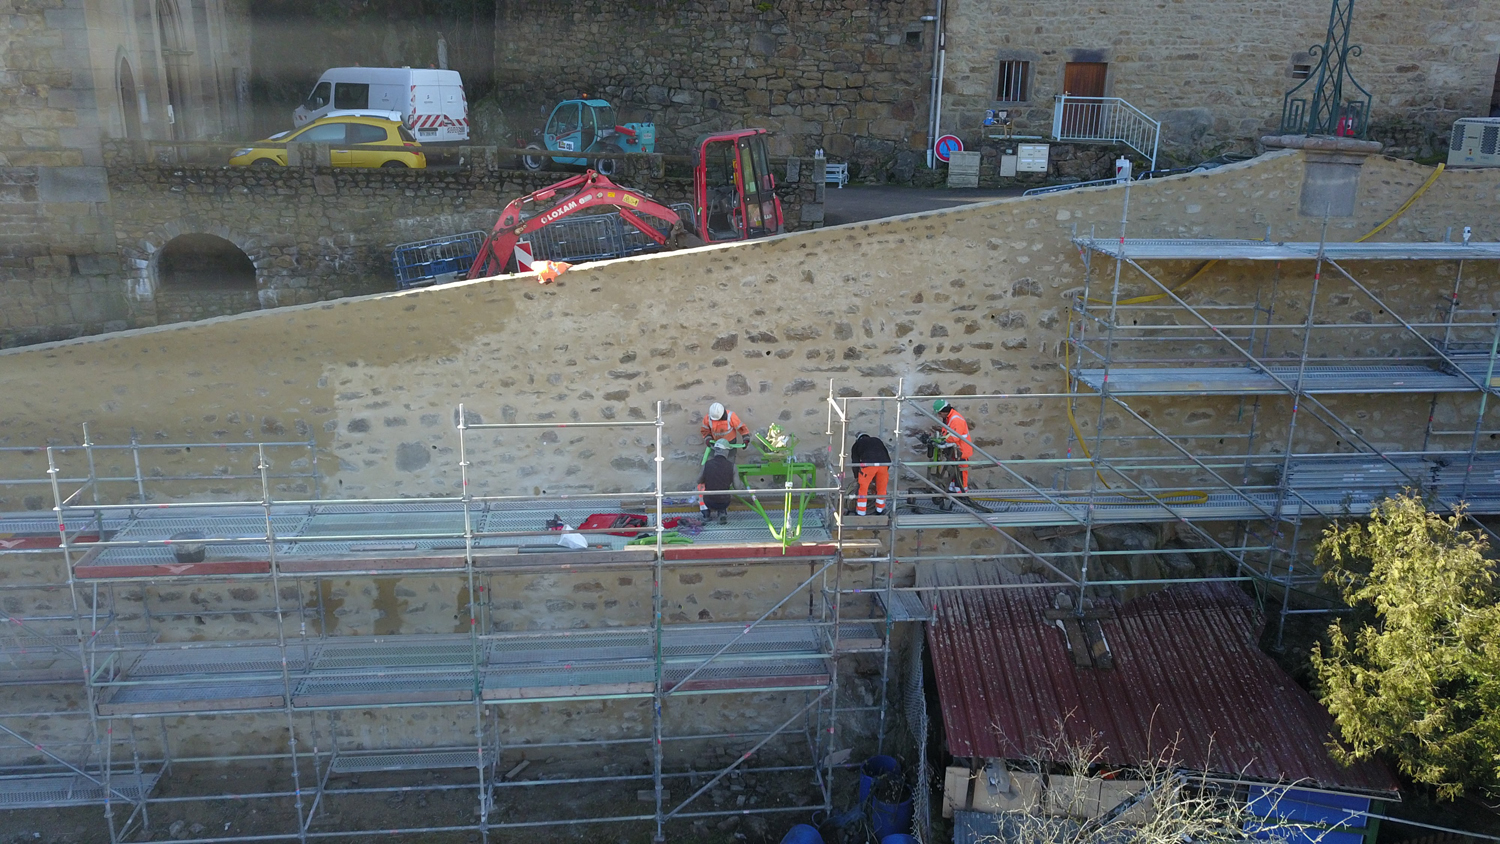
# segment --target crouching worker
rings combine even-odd
[[[727,511],[731,502],[731,495],[726,493],[733,488],[735,477],[735,469],[728,456],[730,450],[728,442],[722,438],[713,442],[713,454],[703,465],[697,487],[700,493],[699,504],[701,514],[707,524],[717,513],[719,524],[727,524]]]
[[[875,498],[875,515],[886,515],[890,457],[887,447],[881,439],[864,433],[858,433],[851,450],[851,461],[858,466],[857,484],[856,515],[863,516],[868,514],[868,494],[873,486]]]

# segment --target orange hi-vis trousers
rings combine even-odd
[[[856,514],[862,516],[867,515],[867,498],[870,487],[874,486],[875,500],[875,511],[877,515],[885,514],[887,506],[887,493],[889,474],[888,466],[865,466],[860,469],[857,481],[858,492],[856,502]]]

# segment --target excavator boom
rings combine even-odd
[[[525,236],[576,213],[604,206],[619,208],[621,219],[658,244],[670,247],[679,245],[686,234],[685,223],[674,210],[641,193],[620,186],[592,169],[511,201],[502,212],[492,231],[486,238],[469,270],[467,278],[472,279],[501,274],[513,263],[516,246]],[[653,225],[640,217],[642,213],[669,223],[672,231],[665,236]]]

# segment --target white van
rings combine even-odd
[[[468,111],[460,74],[451,70],[396,68],[345,67],[326,70],[304,103],[293,112],[294,125],[298,127],[334,111],[366,111],[371,110],[399,112],[402,121],[420,142],[460,142],[469,140]]]

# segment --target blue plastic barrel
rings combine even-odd
[[[825,844],[823,839],[817,828],[806,824],[799,824],[792,827],[781,840],[781,844]]]
[[[871,824],[876,838],[884,843],[887,838],[904,835],[910,831],[913,815],[913,802],[909,799],[891,805],[872,798],[870,805]]]
[[[863,803],[870,795],[876,780],[884,777],[899,778],[900,772],[900,763],[896,758],[885,755],[878,755],[867,758],[861,766],[861,771],[859,787],[859,800]]]

